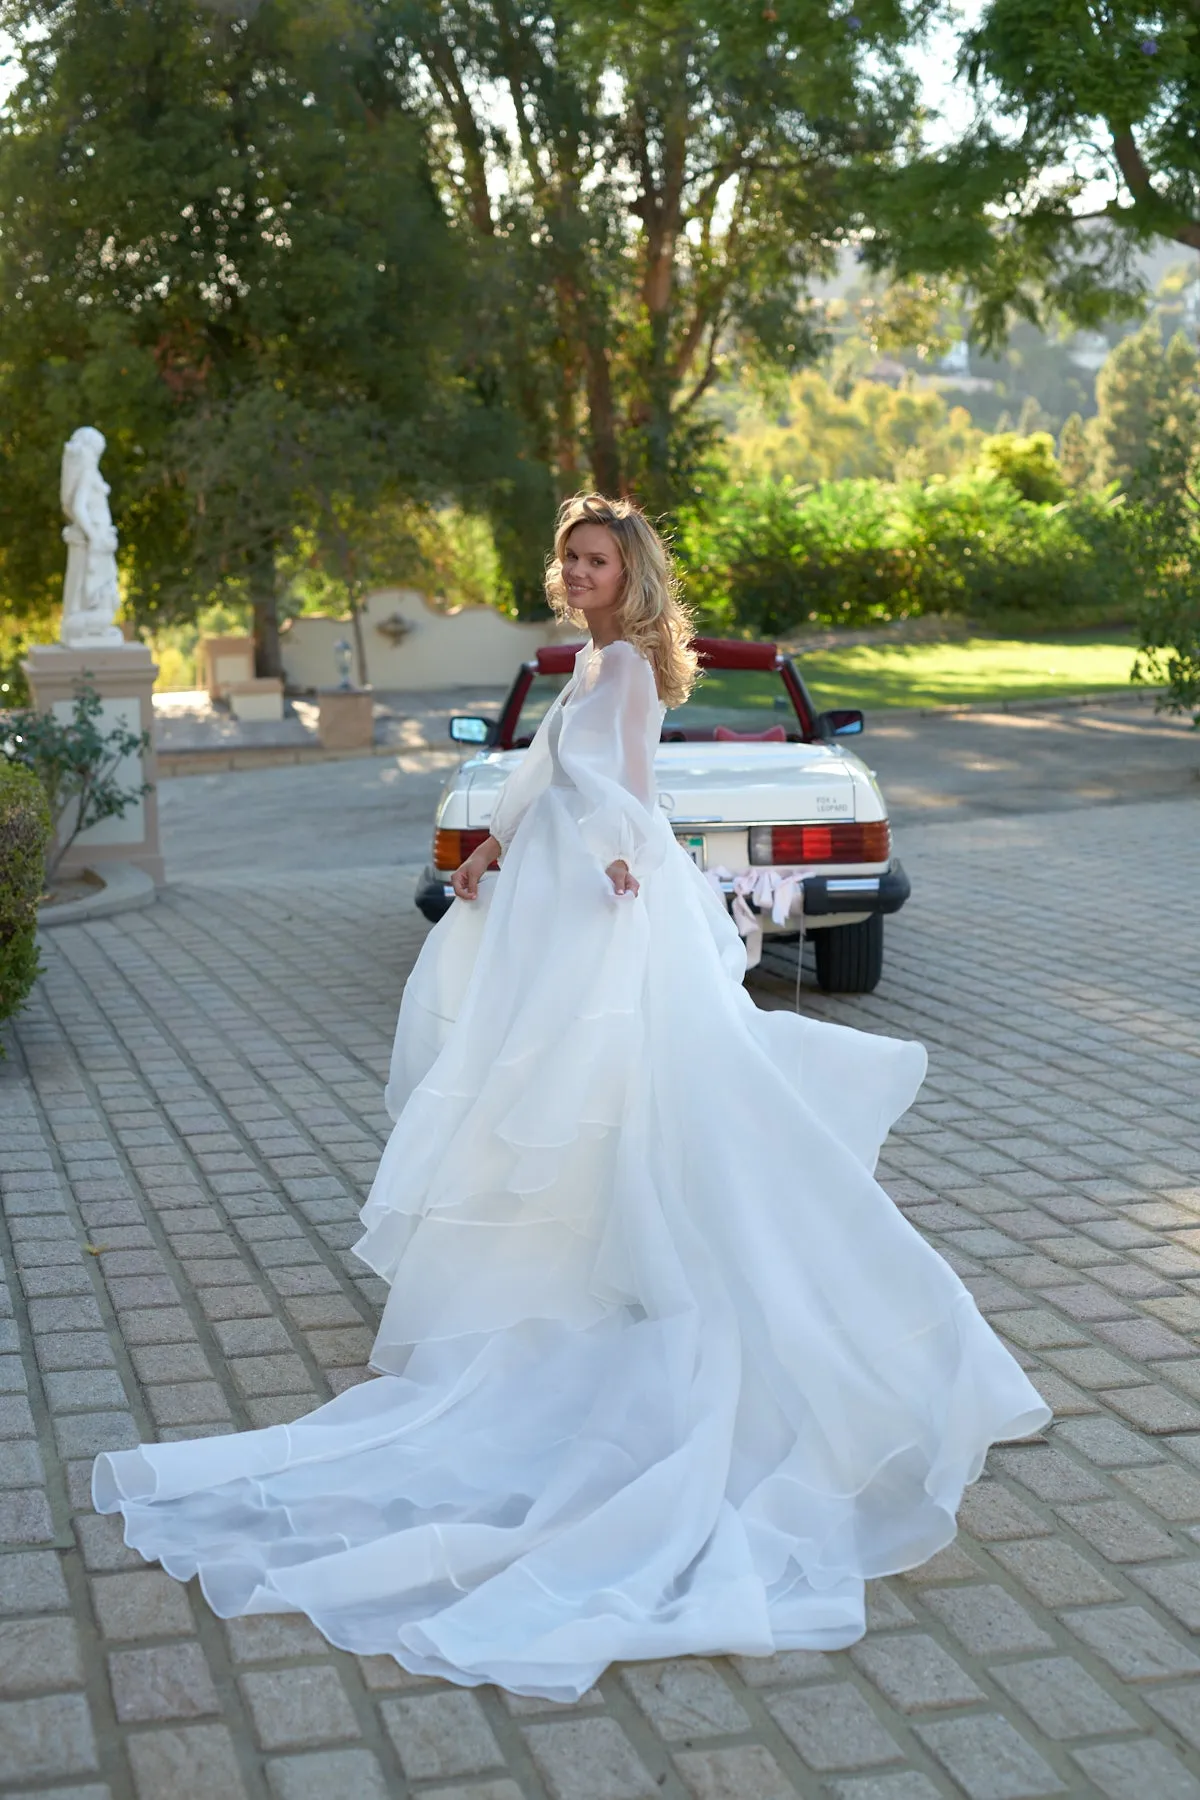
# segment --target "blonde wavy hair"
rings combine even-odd
[[[690,644],[694,629],[693,616],[682,597],[679,577],[667,544],[635,503],[624,499],[611,500],[596,494],[578,494],[564,501],[557,514],[553,555],[546,572],[546,595],[551,608],[562,621],[586,625],[586,618],[571,606],[563,575],[563,563],[570,535],[577,526],[588,524],[603,526],[615,537],[624,570],[620,615],[621,634],[650,662],[660,699],[670,708],[685,703],[698,674],[698,659]]]

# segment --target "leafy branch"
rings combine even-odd
[[[152,788],[148,782],[123,787],[118,777],[124,759],[145,753],[151,743],[148,731],[134,732],[119,723],[104,729],[100,722],[103,706],[100,696],[85,680],[77,691],[70,720],[64,721],[51,714],[23,708],[4,715],[0,751],[7,762],[29,769],[42,783],[50,810],[54,848],[47,865],[47,880],[54,877],[68,851],[83,832],[107,819],[121,817]]]

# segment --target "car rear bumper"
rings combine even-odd
[[[801,921],[824,927],[859,921],[874,914],[886,915],[898,911],[910,897],[912,884],[898,859],[885,872],[861,876],[805,876],[803,907],[794,909],[794,921],[777,927],[766,912],[762,915],[764,928],[769,931],[797,930]],[[426,919],[435,923],[448,911],[454,896],[447,877],[428,867],[416,889],[415,904]],[[721,883],[731,893],[732,883]]]
[[[897,859],[882,873],[869,876],[808,876],[804,883],[804,915],[806,919],[822,919],[836,924],[841,915],[890,914],[899,910],[911,895],[911,883],[901,863]]]
[[[911,895],[911,883],[901,863],[894,860],[887,870],[862,876],[810,874],[803,879],[803,901],[798,899],[785,922],[776,922],[770,906],[758,907],[749,895],[745,902],[757,916],[764,934],[793,934],[801,929],[816,930],[862,922],[872,916],[893,913],[899,910]],[[723,880],[720,884],[731,907],[733,902],[733,881]]]

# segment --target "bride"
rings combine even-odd
[[[632,504],[583,496],[562,507],[546,588],[553,606],[592,634],[495,810],[491,837],[454,874],[457,902],[428,937],[404,992],[386,1097],[395,1124],[365,1209],[358,1254],[391,1285],[367,1380],[292,1425],[100,1455],[93,1478],[97,1509],[124,1513],[128,1543],[182,1580],[195,1574],[218,1615],[300,1610],[338,1647],[393,1656],[409,1671],[569,1702],[614,1659],[846,1646],[864,1633],[864,1580],[920,1565],[951,1539],[964,1486],[978,1478],[990,1443],[1038,1431],[1050,1413],[948,1266],[912,1229],[872,1178],[880,1144],[924,1078],[922,1047],[756,1007],[741,986],[745,956],[737,931],[656,806],[653,765],[664,706],[683,702],[696,674],[688,621],[662,540]]]

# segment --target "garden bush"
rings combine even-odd
[[[51,831],[50,809],[40,780],[28,769],[0,762],[0,1021],[12,1016],[23,1006],[39,972],[36,933],[38,900],[44,888],[46,851]]]
[[[919,569],[917,610],[957,613],[985,626],[1002,623],[1035,629],[1078,629],[1132,618],[1141,593],[1138,521],[1118,498],[1085,493],[1053,504],[1024,500],[1007,480],[982,474],[912,490],[906,498],[905,514],[909,544]]]
[[[984,440],[978,466],[981,470],[1006,479],[1024,500],[1052,504],[1067,498],[1067,485],[1056,458],[1054,439],[1047,431],[1024,436],[1014,433],[997,433]]]
[[[683,519],[675,541],[690,598],[709,627],[773,636],[816,621],[858,626],[888,620],[920,609],[913,560],[894,516],[897,488],[871,479],[855,479],[810,486],[783,480],[760,479],[734,483]]]
[[[1138,652],[1133,679],[1161,689],[1155,701],[1158,710],[1190,716],[1193,726],[1200,730],[1200,506],[1193,497],[1194,489],[1190,477],[1169,503],[1138,509],[1145,585],[1137,616]]]
[[[1162,689],[1156,704],[1160,711],[1190,715],[1194,727],[1200,730],[1200,586],[1189,569],[1170,570],[1151,587],[1138,622],[1139,647],[1133,679]]]
[[[1111,495],[1079,494],[1053,504],[1024,499],[1010,479],[982,469],[970,475],[919,483],[849,480],[810,486],[764,479],[733,483],[680,521],[675,542],[691,597],[708,628],[779,637],[816,623],[860,627],[924,613],[957,614],[985,626],[1052,630],[1079,629],[1133,617],[1141,586],[1139,535],[1125,507]]]
[[[28,683],[23,670],[23,663],[28,647],[20,638],[7,634],[0,627],[0,711],[28,704],[30,697]]]

